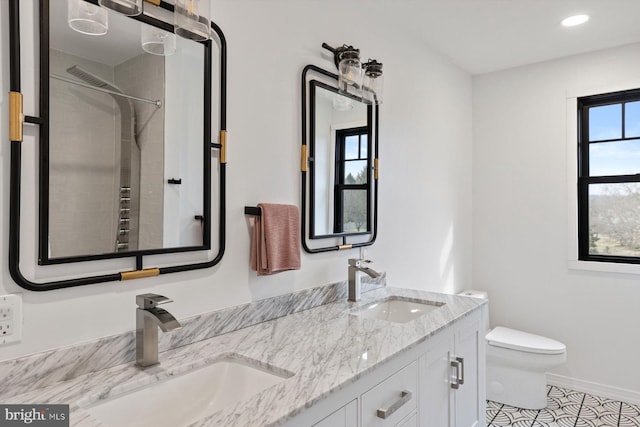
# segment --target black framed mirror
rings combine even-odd
[[[337,85],[338,76],[313,65],[308,65],[302,72],[302,147],[301,184],[302,191],[301,206],[303,247],[309,254],[372,245],[377,234],[378,167],[378,129],[379,107],[366,102],[359,97],[338,90]]]
[[[219,27],[211,22],[213,40],[195,41],[173,36],[171,21],[174,5],[162,1],[156,6],[146,1],[143,15],[129,17],[109,12],[109,32],[104,36],[87,35],[71,30],[67,24],[67,3],[50,7],[49,0],[40,0],[38,9],[40,26],[39,116],[24,116],[24,122],[39,127],[39,199],[37,263],[41,265],[62,264],[122,258],[131,258],[136,269],[88,277],[40,283],[27,280],[20,271],[20,199],[22,122],[20,117],[11,119],[11,129],[19,128],[19,135],[12,133],[10,270],[13,278],[22,287],[33,290],[45,290],[211,267],[221,261],[225,245],[226,113],[226,41]],[[11,92],[20,100],[20,1],[10,0],[11,62]],[[212,260],[153,268],[145,267],[146,257],[195,251],[197,260],[218,249]],[[146,34],[173,38],[172,54],[160,56],[143,49]],[[80,6],[98,8],[98,0],[79,0]],[[213,142],[212,129],[219,130],[219,142]]]

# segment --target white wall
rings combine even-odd
[[[228,38],[228,127],[230,134],[228,153],[227,251],[220,265],[210,269],[132,281],[102,284],[40,293],[26,291],[15,285],[9,276],[7,262],[10,145],[0,143],[0,185],[1,197],[0,260],[2,264],[0,294],[22,292],[24,300],[24,337],[21,343],[0,348],[0,360],[133,329],[135,294],[152,291],[170,296],[176,301],[168,307],[178,318],[327,283],[347,279],[347,258],[357,256],[357,250],[302,256],[302,270],[261,278],[249,270],[250,221],[243,213],[244,206],[265,202],[299,204],[300,106],[300,76],[303,67],[310,62],[333,70],[331,60],[323,54],[322,41],[335,46],[347,42],[360,48],[365,57],[375,57],[385,64],[385,104],[381,106],[380,149],[380,217],[378,242],[367,253],[375,261],[374,268],[387,271],[391,285],[440,291],[470,286],[471,270],[471,78],[431,49],[398,28],[390,27],[383,14],[340,2],[343,16],[336,16],[335,8],[316,1],[216,1],[214,18]],[[7,117],[8,67],[7,3],[0,3],[2,75],[0,91],[0,117]],[[27,192],[24,198],[25,245],[35,246],[35,215],[27,210],[37,197]],[[24,60],[23,92],[33,94],[33,58]],[[35,114],[35,96],[26,94],[25,114]],[[35,160],[25,157],[25,174],[36,166]],[[28,126],[25,146],[33,143],[34,128]],[[7,125],[4,119],[0,121],[0,133],[6,141]],[[374,31],[364,31],[363,19],[379,28]],[[24,259],[24,270],[28,273],[34,260]],[[61,267],[59,275],[80,270]],[[36,25],[32,22],[22,24],[23,31]]]
[[[517,328],[555,338],[567,344],[569,362],[554,373],[580,380],[640,392],[640,370],[637,366],[640,344],[636,327],[640,324],[640,276],[572,270],[568,268],[568,167],[570,160],[567,153],[567,96],[578,91],[616,90],[616,86],[639,81],[640,44],[473,77],[473,282],[475,287],[489,291],[492,323]]]

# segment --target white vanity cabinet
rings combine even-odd
[[[484,425],[485,399],[485,382],[484,378],[485,364],[484,342],[481,331],[482,320],[480,316],[470,316],[456,323],[451,330],[438,333],[428,341],[427,350],[419,359],[420,377],[420,418],[422,427],[476,427]]]
[[[485,427],[485,354],[482,327],[486,306],[454,322],[413,348],[402,353],[361,378],[355,382],[336,392],[286,423],[287,427],[313,426],[320,427]]]

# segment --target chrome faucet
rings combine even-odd
[[[371,262],[370,260],[362,259],[348,259],[349,266],[348,269],[348,301],[355,302],[359,301],[361,298],[361,293],[360,272],[365,273],[371,277],[374,278],[380,277],[381,274],[370,268],[362,266]]]
[[[138,307],[136,310],[136,364],[140,367],[148,367],[159,363],[158,356],[158,328],[165,332],[181,328],[181,324],[167,311],[161,308],[157,308],[157,305],[174,302],[165,296],[149,293],[136,296],[136,303]]]

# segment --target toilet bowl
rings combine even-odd
[[[541,409],[547,406],[546,372],[566,362],[566,346],[562,343],[552,339],[504,327],[496,327],[489,330],[489,319],[487,318],[486,350],[487,368],[486,374],[487,388],[487,399],[493,401],[525,409]],[[463,291],[458,295],[487,299],[487,293],[480,291]]]

